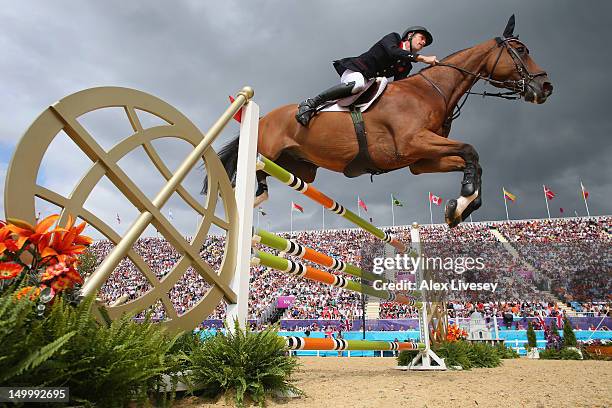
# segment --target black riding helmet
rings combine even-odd
[[[433,41],[433,37],[432,35],[425,27],[421,26],[412,26],[405,30],[402,36],[402,40],[406,40],[408,33],[412,32],[416,33],[420,33],[424,35],[426,39],[426,46],[430,45]]]

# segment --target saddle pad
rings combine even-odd
[[[378,97],[382,94],[388,83],[388,79],[384,77],[379,77],[375,80],[380,84],[377,91],[373,98],[366,102],[361,104],[356,105],[360,110],[361,112],[365,112]],[[349,107],[341,106],[345,104],[342,102],[348,99],[356,99],[354,95],[341,99],[336,103],[332,105],[321,110],[321,112],[348,112],[350,111]],[[367,91],[367,88],[363,91],[363,92]]]

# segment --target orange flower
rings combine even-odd
[[[17,300],[19,300],[23,297],[29,294],[29,299],[31,300],[35,300],[40,295],[41,289],[42,288],[36,288],[33,286],[29,286],[25,287],[20,290],[14,295]]]
[[[5,280],[12,279],[19,275],[23,270],[23,266],[13,262],[0,262],[0,280]]]
[[[48,231],[56,220],[60,217],[56,214],[47,217],[34,226],[22,220],[16,219],[8,219],[9,224],[7,228],[18,236],[17,245],[21,249],[28,239],[34,245],[39,246],[39,243],[48,243],[48,237],[56,230]]]
[[[13,238],[13,233],[5,224],[0,230],[0,255],[2,255],[7,249],[11,252],[15,252],[19,250],[17,243]]]
[[[69,278],[63,277],[58,277],[58,278],[54,280],[51,284],[51,288],[57,293],[58,293],[64,290],[72,288],[74,284]]]
[[[49,256],[54,256],[61,262],[70,262],[75,256],[84,252],[93,241],[93,239],[88,236],[80,235],[86,225],[85,221],[77,226],[73,226],[74,222],[74,218],[69,216],[68,222],[65,228],[60,228],[55,232],[52,240],[50,246],[41,251],[41,255],[43,258]]]
[[[69,269],[64,262],[60,262],[53,265],[47,267],[41,277],[41,281],[43,282],[54,279],[54,278],[63,274],[69,270]]]
[[[84,283],[82,277],[78,271],[71,267],[72,268],[69,268],[65,275],[65,276],[73,282],[73,284],[80,284]]]

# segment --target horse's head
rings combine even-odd
[[[497,47],[491,51],[485,65],[486,73],[494,86],[511,90],[523,97],[526,101],[536,103],[544,103],[553,90],[553,86],[549,80],[546,72],[540,68],[532,58],[526,45],[518,39],[518,35],[513,35],[515,19],[513,14],[509,20],[502,37],[496,37]]]

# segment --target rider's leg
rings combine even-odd
[[[332,87],[322,92],[313,98],[308,99],[299,104],[296,116],[297,121],[306,127],[310,120],[315,113],[317,108],[321,105],[326,102],[343,98],[361,91],[365,85],[365,79],[361,73],[348,70],[343,73],[341,80],[341,84]]]

